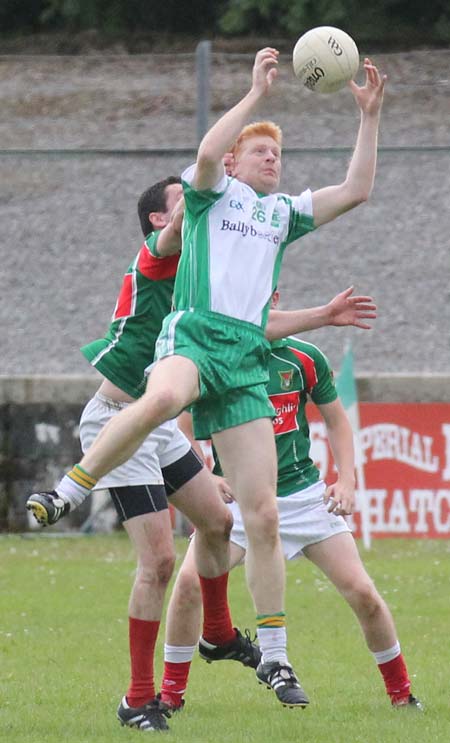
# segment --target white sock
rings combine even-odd
[[[58,485],[56,491],[62,500],[69,503],[71,512],[75,508],[83,503],[91,491],[79,485],[65,475],[64,477]]]
[[[164,661],[174,663],[182,663],[191,662],[197,649],[197,645],[191,646],[176,646],[172,645],[164,644]]]
[[[401,652],[400,643],[397,641],[395,645],[390,648],[383,651],[374,652],[372,653],[375,659],[377,664],[380,665],[388,662],[399,656]]]
[[[262,662],[273,662],[275,661],[283,663],[288,662],[287,653],[287,640],[286,627],[272,628],[265,628],[257,627],[257,634],[262,655]]]

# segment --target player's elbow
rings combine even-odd
[[[339,211],[339,215],[343,214],[366,202],[368,199],[370,194],[364,193],[363,192],[357,193],[356,192],[353,194],[349,194],[343,203],[342,207]]]
[[[373,184],[364,182],[353,183],[347,184],[346,191],[346,197],[349,205],[348,208],[353,208],[368,201],[372,192]]]
[[[349,199],[348,205],[346,211],[348,211],[355,208],[364,203],[368,201],[369,195],[365,195],[361,194],[359,195],[355,195],[355,197],[350,200]]]
[[[354,206],[357,206],[364,203],[368,201],[370,197],[372,189],[367,189],[361,188],[359,192],[355,195],[354,202]]]

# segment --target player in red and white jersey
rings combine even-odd
[[[137,570],[129,601],[128,614],[131,677],[128,689],[116,712],[121,723],[147,731],[169,729],[166,721],[167,707],[156,697],[154,681],[154,651],[159,629],[165,592],[176,562],[167,497],[197,528],[200,539],[196,557],[206,594],[210,591],[221,599],[205,603],[205,637],[216,646],[216,651],[255,668],[260,657],[259,649],[232,625],[226,599],[226,584],[229,556],[229,535],[233,519],[217,490],[228,488],[223,478],[214,479],[173,419],[156,428],[130,459],[98,482],[94,490],[108,489],[119,518],[130,538],[137,554]],[[180,204],[182,189],[179,178],[169,177],[143,192],[137,208],[146,240],[125,274],[110,325],[105,336],[83,347],[81,351],[103,376],[99,389],[83,410],[80,422],[80,438],[83,451],[87,451],[97,435],[111,419],[145,391],[145,369],[153,358],[156,340],[164,317],[170,310],[179,253],[164,257],[165,248],[181,247],[180,230],[182,211]],[[53,524],[87,497],[89,489],[76,487],[85,481],[83,470],[74,470],[74,487],[61,498],[58,492],[32,494],[26,504],[41,524]]]
[[[326,575],[350,606],[359,622],[367,644],[383,677],[386,691],[394,707],[422,709],[420,701],[411,694],[411,685],[392,616],[388,607],[365,570],[352,535],[342,514],[352,513],[354,502],[354,461],[352,429],[337,393],[328,360],[316,345],[291,337],[271,342],[268,393],[276,412],[273,422],[278,460],[277,501],[279,516],[279,531],[285,559],[292,560],[304,555]],[[163,700],[170,705],[179,706],[187,686],[190,663],[188,647],[195,644],[201,615],[201,603],[192,556],[193,545],[191,544],[179,572],[169,604],[166,625],[165,666],[161,692]],[[317,405],[325,422],[337,470],[336,480],[327,489],[311,456],[311,445],[308,422],[305,407],[309,398]],[[243,562],[248,546],[242,515],[238,503],[234,502],[229,505],[234,521],[231,537],[231,568]]]

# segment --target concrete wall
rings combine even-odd
[[[24,506],[27,495],[37,489],[52,489],[64,473],[80,459],[81,453],[78,437],[78,423],[82,408],[98,387],[97,376],[72,375],[55,376],[0,376],[0,531],[25,531],[33,525]],[[360,401],[379,402],[449,402],[450,375],[387,375],[379,374],[369,377],[357,377],[359,397]],[[85,523],[90,511],[90,500],[86,504],[61,522],[61,529],[75,529]]]
[[[24,56],[0,58],[0,181],[1,263],[4,290],[0,298],[3,374],[88,374],[88,366],[78,347],[105,334],[124,272],[136,254],[142,238],[135,207],[140,193],[156,180],[182,171],[196,157],[196,91],[195,54],[167,54],[160,55]],[[285,253],[279,284],[283,310],[326,303],[336,292],[353,284],[357,293],[372,294],[378,306],[378,317],[370,333],[347,328],[323,328],[307,336],[327,354],[333,366],[338,367],[347,340],[352,340],[357,374],[450,372],[450,329],[449,253],[450,213],[449,86],[442,71],[449,68],[450,50],[424,50],[402,54],[374,55],[374,60],[388,76],[380,136],[380,146],[375,187],[370,201],[293,244]],[[326,97],[304,91],[293,74],[290,54],[281,54],[277,85],[258,111],[258,117],[274,119],[282,126],[284,147],[282,189],[291,193],[341,182],[346,173],[358,126],[359,115],[348,88]],[[211,124],[249,90],[253,55],[213,53],[211,73]],[[372,56],[370,49],[360,48],[361,56]]]
[[[52,489],[66,470],[82,456],[78,436],[78,422],[83,406],[98,385],[96,378],[68,377],[20,377],[16,378],[2,377],[0,381],[0,531],[23,531],[34,525],[25,507],[26,496],[37,489]],[[62,529],[76,528],[83,524],[89,514],[91,504],[88,502],[60,524]]]

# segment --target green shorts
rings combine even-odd
[[[165,318],[156,346],[155,358],[160,359],[170,355],[180,355],[191,359],[198,368],[200,383],[200,398],[192,406],[195,437],[199,439],[209,438],[212,433],[227,429],[258,418],[274,416],[274,409],[268,398],[266,387],[268,380],[268,365],[270,346],[262,330],[253,324],[213,312],[195,311],[179,311],[172,313]]]

